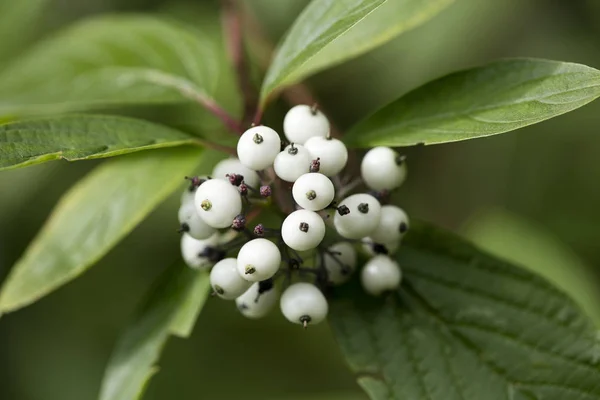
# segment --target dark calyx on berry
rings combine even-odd
[[[382,254],[387,255],[389,252],[387,248],[382,244],[377,243],[373,243],[372,246],[373,252],[377,254]]]
[[[399,226],[399,231],[400,233],[404,233],[408,230],[408,226],[405,222],[401,222]]]
[[[215,263],[225,258],[226,253],[224,250],[214,247],[212,247],[208,246],[197,256],[202,257],[207,259],[211,262]]]
[[[319,172],[320,170],[320,158],[315,159],[317,160],[312,160],[309,168],[309,172],[314,173]]]
[[[206,179],[201,178],[197,176],[191,177],[187,177],[186,175],[185,179],[190,181],[190,185],[188,189],[191,192],[195,191],[200,185],[206,181]]]
[[[236,173],[232,174],[227,174],[226,176],[231,184],[235,186],[239,186],[243,183],[244,179],[244,176],[239,174],[234,174]]]
[[[263,225],[261,224],[257,224],[259,225],[256,225],[253,231],[254,234],[258,236],[263,236],[265,232],[265,229]]]
[[[342,216],[346,215],[350,213],[350,209],[346,206],[344,205],[340,205],[342,206],[337,207],[337,211],[340,216]]]
[[[242,214],[238,214],[234,219],[232,225],[232,229],[237,230],[235,231],[240,231],[244,229],[246,225],[246,219],[244,215]]]
[[[262,186],[261,186],[259,191],[261,196],[267,198],[265,197],[270,197],[272,193],[272,190],[270,186],[268,185],[264,185]]]

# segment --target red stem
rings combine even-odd
[[[244,114],[241,122],[245,126],[251,123],[254,112],[258,105],[258,96],[257,92],[252,84],[249,73],[249,68],[244,51],[242,18],[240,10],[235,0],[222,0],[222,20],[225,33],[227,49],[235,69],[239,88],[244,100]]]

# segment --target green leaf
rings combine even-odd
[[[353,128],[346,136],[347,143],[354,146],[367,147],[376,145],[399,146],[413,145],[418,143],[431,144],[450,142],[492,135],[509,131],[539,122],[569,112],[590,102],[600,96],[600,71],[580,64],[532,59],[515,59],[495,62],[485,66],[454,73],[431,82],[408,93],[379,110]]]
[[[84,21],[41,43],[12,64],[0,77],[0,115],[19,115],[35,113],[60,112],[130,104],[150,104],[180,102],[186,97],[211,102],[211,97],[217,90],[222,66],[222,57],[216,41],[212,38],[169,21],[147,16],[100,17]]]
[[[274,59],[266,75],[261,91],[261,104],[263,108],[269,95],[277,89],[283,86],[295,83],[310,73],[305,67],[310,60],[318,54],[324,51],[328,45],[349,30],[377,8],[389,0],[313,0],[305,9],[295,22],[276,51]]]
[[[110,157],[143,150],[191,144],[196,142],[193,138],[177,130],[143,120],[111,116],[89,115],[70,115],[48,118],[22,121],[0,125],[0,170],[22,167],[59,159],[70,161]]]
[[[314,55],[302,68],[304,77],[324,69],[330,67],[367,52],[381,45],[397,36],[426,22],[455,1],[453,0],[388,0],[342,35],[326,46],[324,50]]]
[[[184,176],[190,173],[199,162],[200,150],[193,148],[175,148],[143,152],[110,160],[99,166],[62,197],[49,219],[9,274],[0,293],[0,314],[15,310],[33,302],[81,274],[105,254],[128,233],[167,196],[180,186]]]
[[[26,1],[6,1],[0,2],[0,37],[5,38],[10,38],[10,40],[2,40],[0,43],[0,68],[3,68],[4,63],[16,54],[22,51],[23,47],[27,45],[32,38],[33,34],[39,25],[37,22],[50,0],[28,0]]]
[[[462,230],[467,238],[481,248],[516,264],[521,265],[542,276],[571,296],[593,320],[600,328],[600,290],[592,268],[588,265],[563,242],[556,238],[549,232],[525,218],[501,209],[495,209],[477,213]],[[522,245],[527,242],[527,246]]]
[[[567,296],[537,276],[481,252],[458,237],[424,224],[418,224],[411,230],[399,252],[398,260],[405,276],[400,289],[384,298],[369,298],[358,286],[343,288],[331,301],[330,320],[335,335],[359,383],[372,399],[488,400],[499,399],[529,400],[600,399],[600,334]]]
[[[158,371],[156,363],[165,344],[171,333],[185,338],[191,333],[191,329],[208,295],[209,283],[208,274],[203,271],[196,271],[184,266],[169,268],[157,282],[156,287],[152,290],[134,319],[119,340],[108,364],[102,384],[99,400],[135,400],[140,398],[151,377]],[[181,324],[186,325],[185,329],[181,329]]]

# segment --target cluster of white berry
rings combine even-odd
[[[364,290],[375,296],[397,288],[402,280],[399,265],[389,255],[397,249],[410,224],[404,210],[394,205],[380,205],[391,191],[402,184],[406,176],[405,159],[388,147],[376,147],[367,152],[361,163],[361,179],[372,192],[355,194],[339,199],[353,187],[353,181],[342,184],[339,175],[348,162],[348,150],[340,140],[330,137],[329,120],[314,106],[300,105],[292,108],[285,116],[283,129],[289,144],[283,143],[275,130],[265,126],[254,126],[242,134],[237,145],[237,158],[226,159],[216,165],[211,176],[189,178],[192,184],[183,194],[179,213],[182,235],[181,250],[185,261],[191,268],[211,268],[210,282],[215,294],[225,299],[235,300],[240,313],[251,318],[259,318],[267,314],[279,298],[281,311],[289,321],[303,325],[320,323],[327,315],[328,304],[323,292],[327,287],[344,283],[356,268],[357,258],[356,244],[371,258],[362,268],[360,277]],[[292,212],[286,215],[280,228],[268,228],[259,223],[252,230],[246,226],[248,211],[255,207],[273,204],[271,185],[279,181],[278,189],[292,192],[278,197],[290,203]],[[323,244],[328,224],[342,239],[327,245]],[[286,288],[280,296],[275,279],[282,276]],[[295,282],[292,273],[303,279],[310,277],[311,282]]]

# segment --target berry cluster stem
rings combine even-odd
[[[243,24],[242,17],[239,6],[235,0],[221,0],[222,8],[222,23],[226,40],[226,44],[229,56],[235,68],[238,86],[240,91],[244,98],[244,113],[242,119],[242,125],[246,126],[252,123],[254,113],[258,105],[258,94],[251,82],[247,60],[244,50],[243,35]]]

